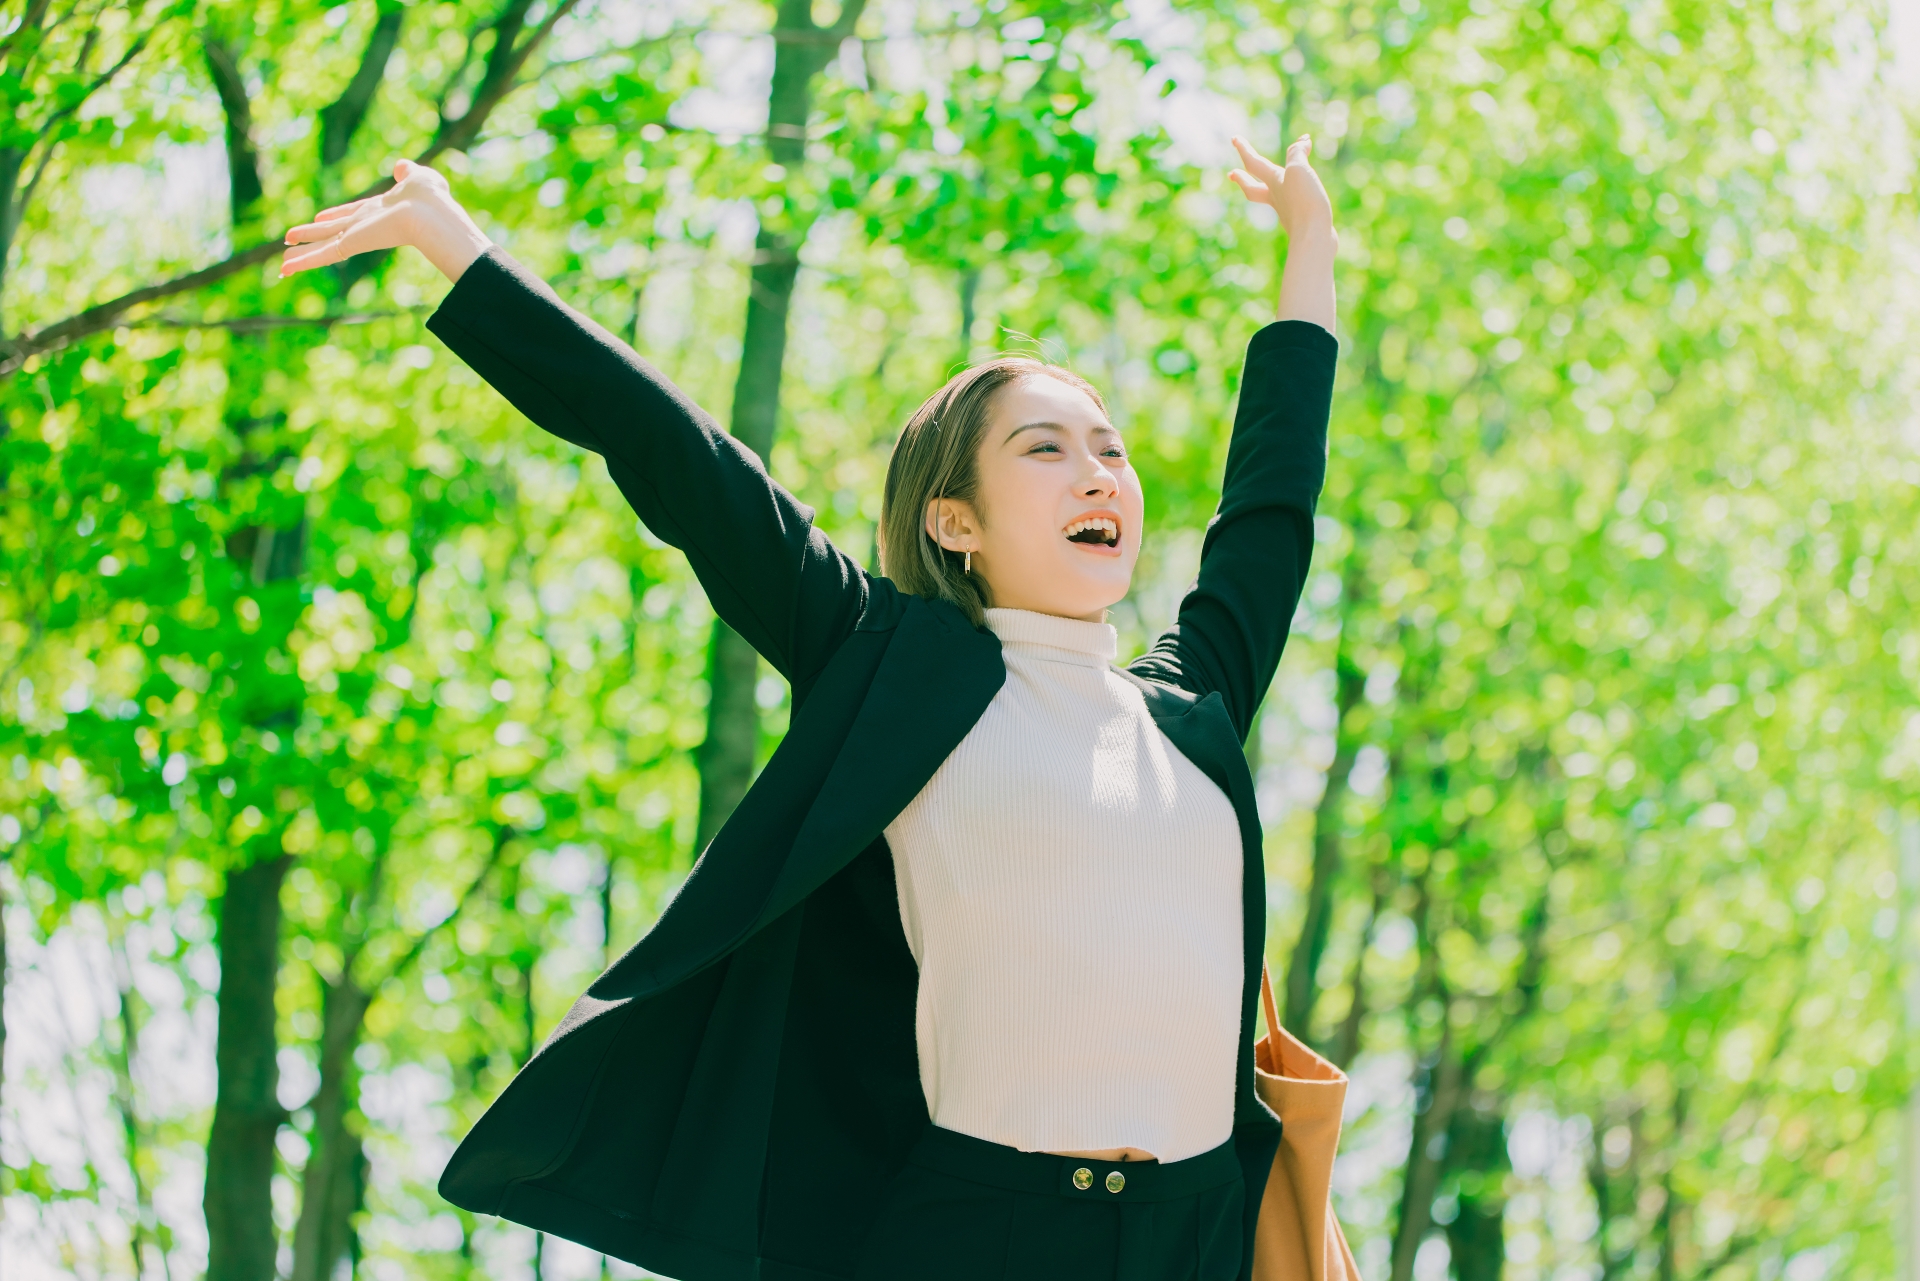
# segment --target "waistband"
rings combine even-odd
[[[923,1133],[908,1159],[909,1164],[961,1179],[1011,1191],[1105,1202],[1139,1202],[1175,1200],[1239,1181],[1243,1175],[1231,1140],[1205,1153],[1171,1163],[1094,1161],[1045,1153],[1025,1152],[931,1125]]]

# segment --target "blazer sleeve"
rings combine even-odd
[[[1243,741],[1276,670],[1306,577],[1313,543],[1313,516],[1325,474],[1327,433],[1338,342],[1326,329],[1307,321],[1280,321],[1259,330],[1250,341],[1218,509],[1205,534],[1197,581],[1180,604],[1177,620],[1129,670],[1201,696],[1218,692]]]
[[[721,428],[655,368],[602,328],[565,305],[546,284],[495,246],[468,268],[426,326],[537,426],[605,457],[610,475],[648,530],[684,551],[718,614],[790,681],[801,682],[815,674],[853,629],[867,600],[866,571],[814,527],[812,511],[769,477],[760,459]]]

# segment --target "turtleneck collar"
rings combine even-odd
[[[1111,625],[1016,609],[990,608],[984,611],[986,624],[1005,646],[1042,648],[1050,652],[1035,656],[1102,668],[1112,665],[1117,655],[1117,630]]]

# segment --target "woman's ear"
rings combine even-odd
[[[944,549],[958,553],[976,552],[980,550],[979,523],[971,504],[964,500],[949,498],[933,498],[928,504],[925,520],[925,528],[928,536]]]

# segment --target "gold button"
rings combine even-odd
[[[1123,1190],[1126,1181],[1124,1175],[1117,1170],[1109,1173],[1105,1180],[1105,1187],[1111,1193],[1118,1194]]]
[[[1072,1181],[1075,1187],[1080,1190],[1087,1190],[1092,1186],[1093,1174],[1090,1169],[1083,1167],[1075,1170],[1072,1176]]]

